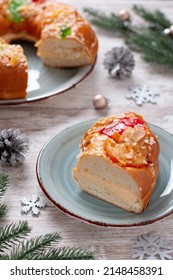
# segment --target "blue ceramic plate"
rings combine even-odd
[[[4,100],[0,100],[0,105],[12,105],[26,103],[40,100],[62,93],[74,87],[75,86],[90,74],[94,66],[95,65],[88,65],[83,67],[75,68],[64,69],[48,67],[42,64],[41,60],[36,54],[36,48],[31,44],[23,42],[19,42],[22,46],[24,50],[26,56],[28,60],[29,71],[28,72],[28,85],[27,94],[26,98],[20,99]]]
[[[153,125],[150,125],[155,134],[158,135],[161,149],[160,158],[160,172],[155,189],[152,195],[151,200],[146,210],[139,214],[128,212],[91,196],[80,190],[73,179],[71,173],[72,173],[72,169],[76,163],[76,156],[79,151],[79,144],[84,134],[94,121],[83,122],[66,129],[48,141],[42,149],[38,157],[37,166],[37,177],[40,185],[43,191],[52,202],[60,209],[66,213],[83,221],[102,226],[119,227],[139,226],[149,224],[166,217],[173,213],[173,136],[160,128]]]

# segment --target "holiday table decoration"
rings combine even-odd
[[[152,12],[146,9],[142,6],[134,5],[133,10],[137,15],[146,21],[147,25],[137,26],[130,20],[130,16],[124,21],[120,16],[113,13],[107,15],[103,12],[97,9],[85,8],[84,10],[88,15],[91,23],[96,26],[105,30],[114,32],[114,34],[118,32],[120,35],[124,36],[125,42],[132,49],[141,52],[144,60],[148,62],[154,63],[160,65],[165,65],[173,68],[173,37],[172,39],[173,30],[171,22],[160,10],[157,10]]]
[[[173,25],[172,25],[168,28],[164,29],[164,33],[167,35],[169,35],[173,37]]]
[[[2,173],[0,173],[0,199],[2,198],[5,193],[6,190],[8,185],[9,179],[7,175]],[[7,206],[4,204],[0,204],[0,218],[2,218],[6,215],[7,211]]]
[[[135,65],[135,63],[133,55],[129,49],[122,47],[114,47],[114,48],[106,53],[105,56],[104,62],[103,62],[105,69],[107,69],[111,77],[117,77],[121,79],[123,79],[128,76],[130,76]]]
[[[130,21],[130,15],[128,11],[123,9],[121,9],[118,14],[118,19],[124,22],[126,21]]]
[[[17,223],[12,223],[0,228],[0,260],[62,260],[87,260],[95,258],[93,254],[90,250],[83,250],[77,247],[55,247],[55,243],[56,245],[61,240],[61,236],[58,232],[49,233],[32,238],[28,238],[28,236],[31,231],[32,230],[27,221],[20,221]],[[0,200],[4,194],[8,185],[9,179],[8,175],[0,173]],[[4,217],[7,211],[7,206],[3,204],[0,204],[0,218]]]
[[[168,260],[173,259],[173,253],[171,243],[171,241],[165,239],[165,238],[158,235],[152,232],[148,232],[150,233],[143,234],[139,236],[134,240],[133,239],[131,248],[132,252],[132,258],[135,259],[140,259],[140,260],[144,259],[148,259],[155,260],[153,259]]]
[[[21,201],[21,212],[27,214],[29,212],[31,212],[33,216],[38,216],[40,214],[40,210],[44,208],[45,208],[46,204],[46,203],[43,198],[41,198],[36,195],[33,195],[29,198],[23,198]]]
[[[5,129],[1,131],[0,136],[0,161],[9,165],[15,166],[16,165],[23,162],[27,153],[29,149],[29,139],[25,137],[21,136],[20,131],[19,129],[15,129],[11,128],[9,129]]]
[[[143,86],[139,86],[131,87],[129,88],[129,92],[126,96],[127,99],[131,99],[135,101],[137,105],[141,106],[146,103],[149,103],[156,104],[156,99],[159,95],[159,94],[151,90],[148,86],[144,85]]]
[[[102,95],[98,94],[99,95],[94,96],[93,100],[93,104],[96,110],[97,109],[105,109],[103,108],[107,107],[108,103],[108,101],[106,97]]]

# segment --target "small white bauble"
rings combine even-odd
[[[108,103],[107,98],[105,96],[101,95],[96,95],[93,99],[93,104],[96,109],[102,109],[106,107]]]
[[[165,29],[164,32],[166,35],[171,35],[169,36],[173,37],[173,25],[169,26],[171,27]]]
[[[128,11],[123,9],[121,9],[118,14],[118,16],[119,20],[120,20],[124,22],[125,21],[129,21],[130,19],[130,15]]]

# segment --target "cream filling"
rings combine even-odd
[[[109,182],[105,180],[104,180],[99,177],[87,172],[80,172],[80,176],[76,176],[78,177],[78,182],[83,190],[101,199],[111,203],[128,210],[136,211],[142,207],[141,205],[139,193],[133,191],[130,187],[126,185],[126,186],[113,182]]]

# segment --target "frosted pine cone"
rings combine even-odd
[[[130,76],[135,65],[135,62],[132,54],[129,49],[122,47],[116,47],[109,51],[105,54],[105,58],[103,63],[105,68],[106,69],[107,69],[111,77],[118,77],[121,79],[125,78],[126,76]]]
[[[19,163],[23,162],[25,158],[25,155],[29,149],[28,142],[29,144],[29,139],[20,137],[20,130],[17,129],[17,130],[11,128],[9,129],[4,129],[0,134],[0,160],[4,163],[14,166]]]

